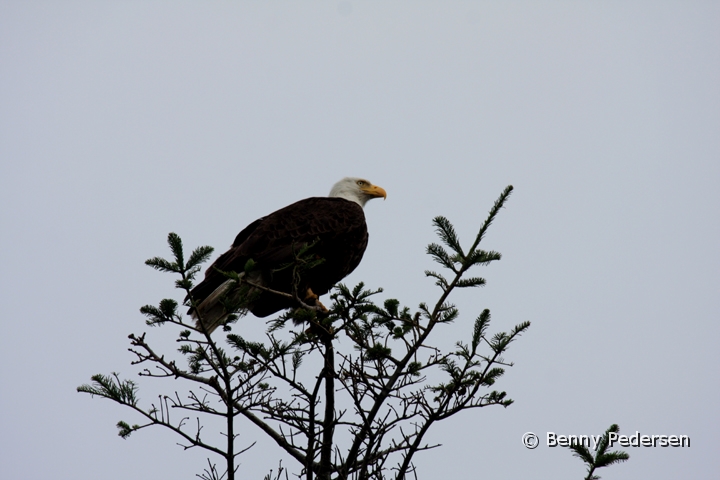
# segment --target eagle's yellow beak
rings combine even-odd
[[[386,200],[387,195],[385,190],[381,187],[374,185],[368,185],[370,186],[360,188],[367,195],[377,198],[381,197]]]

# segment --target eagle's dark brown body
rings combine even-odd
[[[255,261],[255,281],[267,288],[292,294],[293,282],[292,276],[293,268],[281,268],[292,263],[298,250],[304,246],[314,244],[309,252],[325,261],[319,265],[303,272],[297,286],[297,292],[304,292],[309,288],[318,296],[325,294],[338,282],[354,270],[360,263],[368,242],[368,234],[363,209],[358,203],[341,198],[321,197],[312,197],[297,202],[253,222],[238,234],[231,248],[217,259],[206,272],[204,280],[191,291],[192,296],[204,317],[202,303],[227,281],[226,277],[216,270],[243,272],[248,259]],[[295,305],[292,300],[267,292],[260,292],[248,308],[255,316],[264,317]],[[219,316],[218,306],[214,306],[214,313],[207,308],[207,316]],[[215,328],[217,320],[210,318],[208,322],[210,328]]]

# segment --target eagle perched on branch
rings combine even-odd
[[[224,323],[232,312],[227,310],[225,300],[233,295],[247,299],[242,309],[250,312],[259,317],[265,317],[284,309],[298,306],[298,300],[323,308],[317,297],[328,292],[335,284],[353,271],[360,263],[368,242],[368,235],[363,208],[366,202],[373,198],[386,198],[385,190],[364,179],[347,177],[334,184],[328,197],[311,197],[289,205],[251,223],[237,235],[230,249],[219,257],[206,271],[204,280],[191,290],[190,297],[196,307],[188,310],[198,323],[202,321],[208,333]],[[292,266],[298,262],[299,252],[317,259],[316,266],[300,271]],[[237,272],[240,283],[231,279],[224,272]]]

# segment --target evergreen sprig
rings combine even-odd
[[[444,244],[451,248],[455,253],[458,261],[462,261],[464,258],[464,254],[458,237],[453,226],[448,219],[442,216],[438,216],[433,219],[433,223],[436,228],[436,232]]]
[[[436,283],[443,291],[447,293],[454,288],[463,288],[484,286],[486,282],[484,278],[478,277],[464,277],[465,272],[474,266],[485,266],[492,262],[501,259],[501,254],[494,251],[486,251],[478,248],[486,232],[509,197],[513,189],[512,185],[508,186],[495,202],[474,240],[467,252],[463,251],[459,238],[452,223],[445,216],[437,216],[433,220],[436,232],[442,244],[432,243],[427,246],[426,253],[430,255],[432,259],[454,274],[454,280],[450,280],[438,272],[426,270],[425,275],[436,279]]]
[[[118,373],[113,372],[111,375],[96,374],[91,377],[92,385],[84,384],[77,387],[77,391],[91,394],[110,399],[125,405],[136,406],[137,402],[136,393],[138,389],[137,385],[131,380],[121,380]]]
[[[595,455],[593,456],[588,447],[580,443],[572,443],[567,447],[573,452],[573,456],[580,458],[587,466],[588,470],[585,480],[599,480],[601,477],[594,475],[596,469],[627,461],[630,455],[623,451],[616,451],[608,452],[610,433],[619,433],[619,425],[613,424],[604,433],[598,443]]]
[[[477,350],[481,340],[485,335],[487,329],[489,325],[490,319],[491,317],[489,309],[485,309],[477,318],[474,324],[472,339],[472,348],[473,352]]]
[[[170,261],[160,257],[154,257],[145,261],[145,264],[154,268],[159,271],[177,273],[181,274],[181,279],[176,282],[176,288],[187,289],[192,287],[191,281],[200,269],[200,265],[208,260],[214,249],[209,246],[201,246],[196,248],[191,254],[186,265],[184,258],[183,245],[181,239],[178,234],[172,232],[168,234],[167,242],[174,257],[174,261]]]

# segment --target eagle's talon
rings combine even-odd
[[[306,291],[305,300],[311,300],[318,304],[319,301],[319,296],[314,293],[311,288],[308,287]]]
[[[319,309],[323,313],[327,314],[330,311],[319,301],[319,296],[314,293],[311,288],[307,288],[305,299],[308,304],[313,305]],[[309,299],[312,302],[308,302]]]

